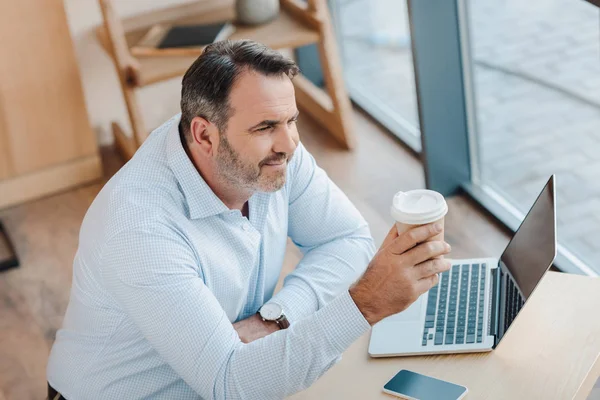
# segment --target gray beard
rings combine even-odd
[[[282,188],[285,183],[285,174],[270,181],[261,182],[261,170],[259,166],[244,163],[237,152],[232,148],[225,135],[221,135],[216,161],[217,173],[229,184],[254,192],[258,191],[269,192],[273,192]]]

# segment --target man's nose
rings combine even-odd
[[[273,148],[274,153],[286,153],[290,155],[295,151],[299,139],[296,128],[293,124],[292,126],[286,126],[280,130],[277,135]]]

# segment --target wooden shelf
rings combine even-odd
[[[293,48],[319,42],[319,35],[318,31],[304,24],[282,9],[276,19],[264,25],[252,26],[236,25],[236,31],[230,36],[231,40],[250,39],[262,43],[274,49]],[[136,69],[136,86],[144,86],[175,77],[182,76],[192,63],[203,52],[204,46],[195,48],[163,49],[148,48],[143,54],[138,50],[133,56],[139,64]],[[234,20],[234,8],[226,4],[224,7],[214,8],[199,15],[184,18],[171,22],[174,25],[209,23]],[[128,46],[132,47],[143,37],[150,27],[139,28],[125,34]],[[96,32],[100,43],[110,55],[110,47],[104,26],[99,26]],[[136,24],[141,24],[143,20],[140,16],[136,17]],[[128,21],[124,20],[124,27]]]
[[[291,49],[315,43],[319,51],[319,60],[324,74],[325,90],[316,87],[302,76],[297,76],[294,81],[299,106],[320,122],[344,148],[351,149],[354,145],[351,110],[351,105],[344,85],[337,47],[326,0],[280,0],[280,12],[274,20],[266,24],[251,26],[235,24],[235,0],[204,0],[155,10],[123,19],[119,17],[111,0],[98,0],[103,16],[103,24],[95,30],[100,43],[113,60],[124,96],[133,132],[131,136],[126,135],[119,126],[113,125],[115,140],[125,157],[129,158],[145,139],[148,133],[142,120],[136,93],[138,88],[166,80],[183,76],[190,66],[203,51],[203,47],[192,48],[158,49],[152,46],[164,30],[175,25],[206,24],[228,21],[237,26],[230,39],[235,40],[247,39],[261,43],[273,49]],[[148,43],[147,48],[139,45],[142,38]],[[3,167],[0,161],[0,175]]]
[[[319,40],[318,31],[314,30],[295,19],[283,9],[276,19],[264,25],[250,26],[235,24],[236,30],[229,38],[233,40],[244,39],[250,39],[264,44],[274,49],[293,48],[315,43]],[[197,47],[175,48],[168,49],[146,48],[134,47],[149,29],[141,29],[125,34],[128,44],[132,51],[132,55],[141,59],[147,57],[200,56],[205,46]],[[232,22],[234,18],[232,7],[223,7],[195,17],[177,21],[170,25],[199,24],[205,24],[228,21]]]
[[[149,85],[158,82],[176,77],[181,77],[196,59],[199,56],[172,57],[145,57],[138,60],[140,65],[137,85],[141,87]]]

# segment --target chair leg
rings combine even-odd
[[[128,85],[123,85],[123,92],[133,133],[133,140],[135,145],[135,149],[139,148],[146,138],[147,134],[143,121],[135,92],[135,88]]]
[[[333,114],[336,120],[339,131],[335,132],[337,139],[349,149],[355,148],[355,139],[353,129],[353,116],[351,103],[345,87],[344,79],[335,35],[333,30],[330,13],[324,1],[314,3],[320,8],[318,11],[322,17],[321,21],[320,30],[321,39],[318,44],[319,54],[326,88],[332,102],[333,108]]]
[[[124,160],[128,160],[132,158],[134,154],[137,149],[134,142],[133,138],[126,136],[124,132],[120,126],[117,122],[112,122],[112,130],[115,146],[118,152]]]
[[[8,233],[0,220],[0,272],[8,269],[13,268],[19,267],[19,260],[14,246],[9,237]]]
[[[127,136],[119,124],[115,122],[112,123],[112,130],[116,148],[121,155],[125,160],[129,160],[144,141],[146,139],[147,135],[141,115],[134,87],[124,84],[122,86],[123,94],[127,109],[130,123],[133,130],[132,137]]]

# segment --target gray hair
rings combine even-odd
[[[299,69],[295,62],[262,44],[248,40],[227,40],[214,43],[206,47],[204,51],[189,68],[183,77],[181,95],[181,121],[180,125],[188,142],[192,140],[189,131],[190,124],[193,118],[199,116],[215,124],[222,134],[226,131],[228,121],[233,111],[229,103],[229,94],[237,76],[246,68],[268,76],[285,75],[291,79],[298,74]]]

